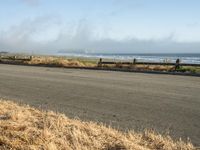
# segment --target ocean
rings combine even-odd
[[[119,61],[132,61],[133,59],[137,59],[137,61],[152,62],[175,62],[178,58],[180,59],[182,63],[187,63],[200,64],[200,53],[180,53],[174,54],[176,53],[160,54],[162,53],[148,54],[144,53],[138,54],[121,54],[123,53],[117,54],[116,53],[110,54],[103,54],[97,53],[99,54],[91,53],[59,53],[56,55],[63,56],[79,57],[84,58],[96,58],[109,59]]]

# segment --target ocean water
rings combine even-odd
[[[59,53],[56,55],[63,56],[79,57],[86,58],[98,58],[115,60],[126,61],[132,61],[134,58],[138,60],[138,61],[151,62],[175,62],[178,58],[180,59],[182,63],[189,63],[196,64],[200,64],[200,53],[195,53],[197,54],[192,53],[188,53],[186,54],[182,53],[176,54],[157,54],[159,53],[153,54],[100,54],[88,53],[90,54],[84,53]]]

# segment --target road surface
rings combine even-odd
[[[72,118],[79,118],[84,120],[88,120],[102,122],[117,128],[124,130],[133,129],[137,131],[147,128],[152,128],[162,133],[170,132],[171,135],[176,138],[181,137],[185,140],[188,136],[195,145],[200,145],[200,77],[194,77],[166,75],[120,72],[70,69],[56,68],[34,67],[10,65],[6,65],[0,64],[0,98],[4,98],[22,102],[37,107],[44,109],[49,109],[61,112]]]

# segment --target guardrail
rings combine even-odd
[[[182,66],[187,66],[200,67],[200,64],[194,64],[184,63],[180,63],[180,59],[177,59],[175,63],[161,62],[138,62],[137,59],[135,59],[131,62],[119,62],[103,61],[103,60],[101,57],[98,63],[98,67],[103,67],[103,65],[128,65],[132,66],[137,65],[145,65],[160,66],[174,66],[175,68],[175,70],[180,68]]]
[[[33,57],[34,56],[24,56],[26,57],[18,56],[1,56],[0,54],[0,61],[4,61],[2,60],[7,61],[5,60],[10,61],[31,61]]]

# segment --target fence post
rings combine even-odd
[[[102,58],[100,58],[98,63],[98,67],[102,67]]]
[[[34,56],[30,56],[30,61],[32,61],[33,57]]]
[[[175,66],[175,70],[179,69],[180,67],[180,59],[177,59],[176,62]]]
[[[135,67],[136,63],[136,59],[134,57],[132,64],[131,63],[131,68],[134,67]]]
[[[135,65],[137,61],[135,57],[133,61],[134,65]]]

